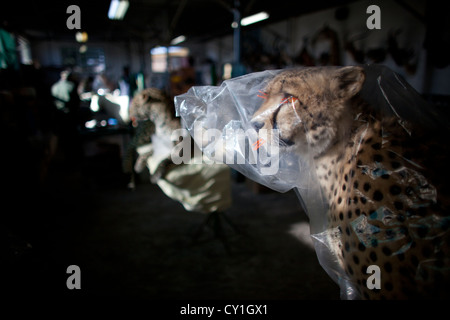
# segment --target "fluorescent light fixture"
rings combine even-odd
[[[269,18],[269,14],[266,12],[261,12],[241,19],[241,25],[244,26],[245,26],[268,19]]]
[[[122,20],[124,17],[126,13],[129,6],[129,1],[127,0],[111,0],[111,1],[108,13],[108,18],[112,20]]]
[[[185,41],[186,39],[187,38],[183,35],[181,35],[171,40],[170,44],[172,45],[176,45],[181,43]]]
[[[119,2],[118,0],[112,0],[110,4],[110,5],[108,13],[108,18],[112,20],[115,19],[115,16],[118,8]]]
[[[158,55],[167,54],[167,48],[162,46],[157,46],[159,47],[152,48],[150,51],[151,55]]]
[[[170,46],[168,50],[170,56],[177,56],[184,57],[189,55],[189,51],[187,48],[176,46]],[[167,47],[159,46],[154,48],[153,47],[150,51],[150,55],[166,55],[167,53]]]

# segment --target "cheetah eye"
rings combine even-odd
[[[283,97],[281,103],[282,104],[289,103],[287,104],[292,104],[293,107],[296,101],[299,101],[299,99],[293,95],[288,93],[283,93]]]

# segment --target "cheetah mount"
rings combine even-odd
[[[402,299],[449,298],[450,270],[450,248],[449,185],[447,181],[449,122],[437,109],[427,103],[401,76],[384,66],[370,65],[366,66],[298,68],[258,72],[225,81],[219,86],[194,86],[185,94],[174,97],[177,114],[207,160],[225,163],[249,178],[278,192],[295,191],[310,221],[310,230],[319,262],[326,272],[339,285],[341,299]],[[375,270],[378,277],[374,281]]]

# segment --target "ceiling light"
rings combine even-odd
[[[75,35],[76,41],[82,43],[83,43],[87,42],[88,38],[88,36],[87,32],[77,32]]]
[[[127,0],[111,0],[111,1],[108,13],[108,18],[112,20],[122,20],[124,17],[126,13],[129,6],[129,1]]]
[[[241,25],[244,26],[245,26],[258,22],[269,18],[269,14],[266,12],[261,12],[244,18],[241,21]]]
[[[183,35],[181,35],[171,40],[170,44],[172,45],[176,45],[181,43],[185,41],[186,39],[187,38]]]
[[[83,54],[87,52],[87,48],[88,49],[86,45],[85,46],[84,44],[80,46],[79,51],[79,52]]]

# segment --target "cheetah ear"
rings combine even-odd
[[[142,96],[144,102],[148,102],[149,98],[150,100],[150,95],[144,92],[143,91]]]
[[[332,83],[332,88],[334,92],[337,92],[339,97],[345,100],[349,99],[358,93],[362,88],[365,78],[365,74],[363,68],[355,66],[348,67],[344,67],[340,68],[335,71],[334,80]]]

